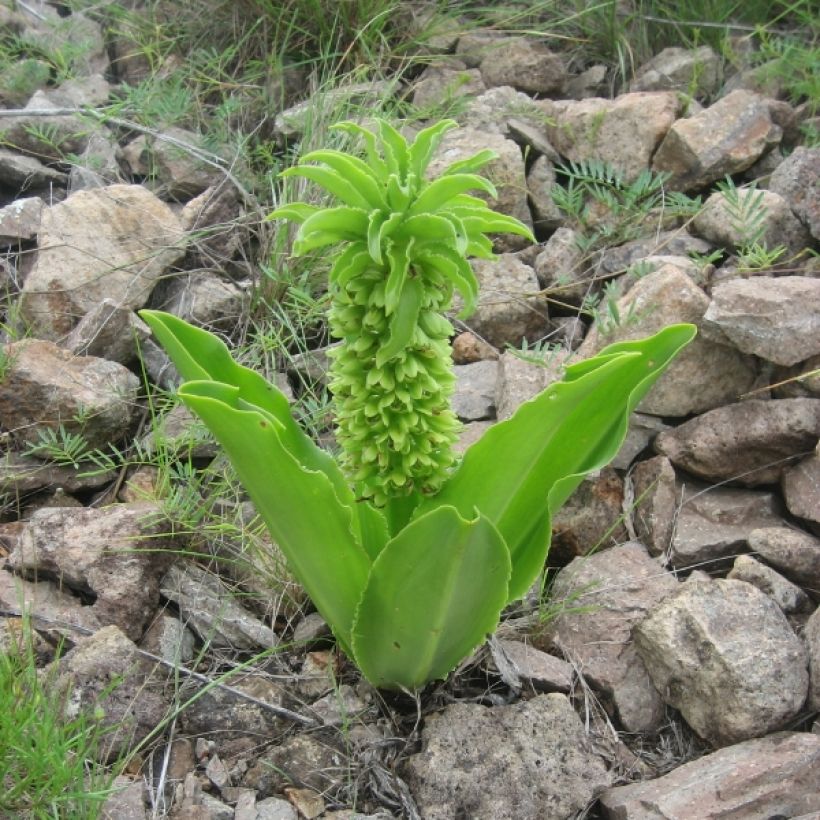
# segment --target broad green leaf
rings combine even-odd
[[[348,245],[335,261],[329,273],[329,281],[341,288],[354,279],[362,274],[372,266],[373,262],[368,252],[366,242],[356,242]]]
[[[283,177],[300,176],[316,183],[347,205],[368,210],[372,208],[370,201],[345,177],[337,171],[325,167],[305,165],[301,165],[286,169],[279,175]]]
[[[371,683],[380,687],[416,689],[430,680],[444,677],[494,630],[508,597],[507,588],[510,570],[508,550],[496,528],[482,515],[466,521],[453,507],[443,506],[427,514],[416,518],[388,543],[375,561],[355,619],[352,646],[355,660]]]
[[[297,223],[301,223],[320,210],[319,208],[305,203],[293,203],[276,209],[265,217],[266,222],[278,219],[286,219]]]
[[[396,174],[401,181],[406,181],[409,160],[407,140],[386,120],[378,120],[378,126],[385,159],[391,174]]]
[[[437,178],[426,186],[416,199],[408,211],[409,216],[436,211],[444,206],[456,196],[470,190],[481,189],[497,198],[497,192],[495,186],[486,178],[473,174],[455,174]]]
[[[394,235],[396,239],[408,239],[413,236],[417,242],[439,241],[452,243],[455,248],[458,239],[454,226],[450,221],[439,215],[427,214],[418,214],[404,220]]]
[[[200,417],[227,453],[242,483],[288,562],[289,567],[347,651],[350,647],[353,618],[371,569],[371,557],[354,537],[353,530],[358,523],[354,509],[340,502],[333,486],[324,473],[307,469],[294,458],[282,441],[279,427],[268,416],[243,402],[238,388],[216,382],[194,382],[185,383],[178,392],[185,404]]]
[[[386,205],[382,191],[382,186],[375,172],[364,162],[358,158],[329,149],[313,151],[300,158],[300,163],[311,162],[322,162],[343,176],[353,185],[368,202],[371,209],[383,209]]]
[[[423,179],[425,171],[436,149],[447,131],[457,127],[457,123],[452,120],[442,120],[419,132],[409,148],[409,168],[419,181]]]
[[[310,235],[316,233],[328,233],[337,234],[340,240],[355,241],[366,235],[370,216],[366,210],[347,206],[337,206],[339,207],[321,209],[309,217],[301,226],[299,232],[299,238],[309,241]]]
[[[452,163],[443,171],[442,176],[452,175],[458,173],[473,173],[479,170],[489,162],[498,158],[498,153],[490,149],[483,149],[472,156]]]
[[[465,306],[459,314],[459,318],[465,318],[472,314],[477,304],[478,296],[478,281],[469,263],[460,255],[450,247],[441,243],[429,243],[417,252],[417,259],[424,265],[428,265],[446,279],[451,282],[453,286],[461,295]]]
[[[345,121],[332,125],[331,129],[338,130],[361,137],[364,141],[368,162],[368,167],[376,178],[386,181],[388,174],[387,166],[379,153],[378,140],[375,134],[362,126],[358,123],[351,121]]]
[[[225,344],[213,334],[193,326],[176,316],[159,311],[142,310],[140,315],[150,327],[185,381],[213,381],[232,386],[239,391],[238,396],[242,401],[259,409],[278,423],[280,440],[296,461],[307,469],[324,473],[332,485],[337,496],[342,504],[352,507],[356,504],[355,497],[337,463],[329,454],[317,446],[292,418],[288,400],[280,390],[254,371],[235,362]]]
[[[478,510],[496,525],[510,550],[513,572],[510,584],[510,601],[523,595],[541,571],[549,545],[549,517],[571,493],[586,473],[606,465],[615,455],[626,434],[630,413],[678,352],[694,337],[696,330],[691,324],[668,327],[649,339],[618,344],[570,370],[570,380],[552,385],[538,396],[519,407],[513,417],[490,428],[479,441],[467,450],[461,464],[435,497],[424,499],[417,510],[418,517],[441,506],[453,505],[464,518]]]

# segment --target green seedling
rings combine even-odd
[[[476,306],[478,285],[466,256],[493,257],[488,232],[512,232],[532,238],[527,228],[515,219],[496,213],[469,189],[495,196],[493,184],[475,172],[495,156],[489,150],[452,165],[433,181],[424,172],[445,132],[456,124],[446,120],[420,132],[411,145],[385,121],[373,133],[349,122],[337,126],[362,139],[367,159],[329,150],[311,152],[285,174],[304,176],[327,189],[342,204],[324,209],[296,203],[271,214],[301,223],[293,248],[297,254],[342,243],[330,273],[331,331],[342,343],[332,363],[332,383],[342,455],[339,463],[313,443],[292,418],[285,395],[256,372],[236,363],[220,339],[171,315],[148,310],[142,313],[186,381],[179,389],[180,399],[202,418],[229,455],[240,478],[290,566],[345,651],[376,687],[413,689],[445,676],[497,627],[503,608],[526,593],[542,572],[550,541],[551,517],[587,473],[603,466],[615,455],[625,435],[629,414],[682,347],[695,336],[692,325],[672,325],[649,339],[612,344],[596,356],[567,367],[565,378],[525,404],[508,420],[496,425],[457,462],[451,448],[459,428],[448,402],[453,384],[448,338],[453,330],[445,316],[455,289],[463,296],[465,316]]]

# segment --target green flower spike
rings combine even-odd
[[[332,335],[343,342],[332,354],[331,385],[337,410],[337,437],[343,452],[342,465],[359,495],[382,507],[394,499],[434,493],[446,479],[454,462],[452,447],[460,426],[449,405],[454,384],[449,339],[454,329],[444,315],[451,306],[454,289],[460,293],[465,307],[459,317],[466,317],[475,309],[479,286],[466,257],[493,258],[492,244],[486,233],[515,233],[535,241],[529,229],[517,219],[493,212],[483,200],[467,193],[476,189],[497,196],[491,181],[474,173],[497,155],[489,149],[449,166],[437,179],[429,180],[424,175],[442,136],[457,124],[447,119],[420,132],[411,145],[386,121],[378,121],[375,133],[349,121],[334,127],[362,138],[368,161],[332,150],[313,151],[282,176],[302,176],[322,186],[342,204],[325,209],[298,203],[275,210],[269,218],[285,218],[301,223],[294,245],[297,256],[330,244],[345,243],[330,272]]]

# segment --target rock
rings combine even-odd
[[[482,438],[484,434],[495,423],[491,421],[480,421],[468,423],[464,426],[459,437],[454,446],[454,451],[457,455],[461,455],[473,444]]]
[[[526,177],[526,183],[535,230],[542,232],[558,229],[564,220],[564,216],[552,197],[551,192],[556,184],[556,173],[554,164],[544,156],[538,156],[528,170]]]
[[[163,289],[163,297],[157,299],[158,307],[196,325],[213,330],[229,331],[237,327],[247,306],[248,300],[246,293],[236,285],[214,271],[198,270],[184,273],[174,277]]]
[[[820,808],[820,737],[807,732],[779,732],[764,738],[751,740],[724,748],[681,766],[658,779],[611,788],[600,797],[607,817],[613,820],[655,820],[661,818],[703,818],[734,817],[746,820],[773,820],[777,818],[800,818],[812,820]]]
[[[39,338],[56,340],[72,329],[79,319],[105,298],[112,299],[119,307],[142,308],[158,278],[182,255],[182,235],[179,221],[169,208],[140,185],[114,185],[108,187],[76,192],[65,201],[43,210],[37,250],[32,269],[26,278],[20,300],[21,312]]]
[[[760,400],[756,399],[732,404],[712,410],[659,435],[655,441],[655,451],[668,457],[674,465],[696,476],[716,482],[730,480],[746,486],[776,483],[789,460],[813,448],[820,434],[820,399],[790,399]]]
[[[193,267],[223,271],[251,239],[243,206],[235,188],[223,181],[186,203],[179,215],[182,229],[192,235],[186,257],[191,260]]]
[[[666,256],[688,257],[695,254],[707,255],[713,248],[711,244],[680,229],[670,231],[662,231],[647,237],[641,237],[618,246],[603,249],[597,261],[603,273],[615,273],[624,272],[633,264],[649,257]]]
[[[799,146],[780,163],[771,176],[769,189],[783,197],[796,215],[808,228],[815,240],[820,240],[820,148]]]
[[[470,263],[479,282],[479,297],[477,309],[465,322],[474,333],[498,349],[509,345],[520,347],[522,339],[535,340],[544,336],[548,328],[547,304],[545,298],[538,294],[540,290],[533,269],[521,261],[513,254],[503,253],[494,260],[472,259]],[[459,311],[463,304],[458,296],[454,299],[453,312]]]
[[[184,620],[205,642],[217,647],[230,647],[237,650],[252,650],[277,646],[278,638],[273,631],[237,602],[236,598],[218,577],[190,563],[177,563],[169,568],[160,583],[160,590],[163,597],[174,602],[179,608]]]
[[[498,378],[498,362],[490,360],[455,366],[456,386],[452,399],[452,407],[458,418],[466,422],[495,418],[495,406],[496,386]]]
[[[667,185],[674,190],[696,190],[725,177],[739,173],[749,167],[763,154],[779,142],[782,134],[781,129],[772,122],[766,100],[750,91],[735,90],[695,115],[675,121],[658,148],[652,161],[652,170],[670,174]]]
[[[553,642],[569,660],[580,667],[588,681],[612,703],[624,728],[631,732],[652,731],[659,728],[664,718],[663,701],[653,685],[632,641],[632,631],[653,607],[677,589],[677,581],[647,554],[645,547],[636,542],[629,542],[592,555],[575,559],[558,573],[553,585],[551,596],[555,606],[567,606],[548,627]]]
[[[312,713],[326,726],[344,726],[351,722],[364,720],[367,712],[371,712],[370,717],[374,717],[371,700],[360,696],[350,685],[341,684],[333,691],[316,700],[311,706]]]
[[[72,164],[69,176],[69,193],[91,188],[98,188],[123,182],[123,178],[119,163],[121,152],[115,139],[112,135],[95,132],[91,134],[84,150]]]
[[[535,397],[549,384],[560,379],[563,369],[558,356],[544,365],[524,360],[510,350],[503,353],[498,362],[498,379],[496,397],[496,418],[500,421],[510,418],[521,404]]]
[[[627,182],[631,182],[642,172],[646,171],[657,148],[681,113],[681,102],[674,92],[643,92],[619,95],[616,99],[593,98],[578,100],[542,101],[541,106],[549,119],[546,130],[550,141],[562,156],[574,163],[594,160],[607,163],[621,172]]]
[[[489,89],[466,103],[466,109],[461,113],[456,113],[453,118],[463,127],[485,133],[495,133],[514,142],[525,145],[534,138],[538,147],[531,149],[552,157],[556,160],[560,159],[553,149],[547,148],[549,142],[543,132],[544,115],[537,103],[528,95],[518,91],[510,86],[500,86]],[[522,128],[526,129],[527,137],[522,137]]]
[[[750,188],[737,189],[730,195],[723,191],[712,193],[694,218],[692,224],[693,233],[716,245],[736,250],[755,241],[771,249],[781,246],[785,249],[785,258],[792,258],[811,244],[811,238],[807,229],[794,214],[785,199],[775,192]],[[744,214],[759,214],[758,218],[744,217]]]
[[[146,631],[139,643],[140,648],[167,661],[172,664],[187,664],[195,657],[195,639],[193,633],[176,617],[162,614],[155,618]]]
[[[790,366],[820,354],[820,279],[801,276],[755,276],[747,279],[734,279],[715,285],[712,292],[712,300],[703,318],[703,332],[707,337],[780,365]]]
[[[4,377],[0,384],[0,423],[20,440],[32,444],[38,443],[45,431],[57,431],[61,426],[67,433],[83,435],[89,448],[105,447],[126,435],[138,409],[136,403],[139,379],[121,365],[94,357],[77,357],[50,342],[36,339],[24,339],[6,345],[2,350],[8,364]]]
[[[0,183],[10,188],[24,192],[30,189],[38,189],[52,185],[58,187],[65,186],[67,182],[67,174],[49,167],[33,157],[29,157],[5,148],[0,148]]]
[[[668,555],[671,565],[678,569],[701,567],[712,570],[720,567],[725,559],[752,548],[748,543],[752,531],[759,528],[777,526],[782,522],[779,500],[773,493],[724,487],[708,487],[688,481],[682,489],[675,489],[678,499],[673,518],[665,526],[673,526],[673,534]]]
[[[0,495],[7,494],[18,496],[46,488],[61,489],[68,493],[97,488],[115,479],[116,475],[115,470],[100,470],[90,462],[87,464],[88,470],[78,469],[74,466],[45,463],[32,456],[25,456],[12,452],[8,452],[0,458]]]
[[[690,580],[678,592],[659,603],[636,627],[634,633],[636,646],[653,682],[668,704],[678,709],[697,734],[716,746],[726,746],[780,729],[802,708],[808,689],[807,654],[774,600],[749,583],[733,580]]]
[[[675,526],[675,521],[678,507],[682,500],[677,484],[674,468],[669,460],[663,456],[657,456],[637,464],[632,474],[633,490],[632,495],[634,506],[632,513],[635,531],[639,539],[653,556],[663,555],[671,548]]]
[[[350,83],[313,95],[309,98],[278,113],[274,121],[274,134],[281,142],[296,139],[302,135],[309,126],[318,110],[340,110],[344,106],[353,104],[361,107],[361,111],[366,111],[371,103],[382,103],[393,95],[396,86],[389,81],[373,81]]]
[[[816,600],[820,597],[820,540],[807,533],[783,526],[770,526],[753,530],[748,537],[749,549],[796,583],[806,588]]]
[[[279,798],[272,797],[256,802],[255,813],[252,820],[298,820],[299,816],[296,809],[288,802]],[[237,816],[235,820],[241,820]]]
[[[585,476],[579,485],[565,502],[555,513],[552,520],[552,541],[549,554],[553,561],[562,564],[574,558],[626,541],[629,537],[622,521],[623,513],[624,491],[623,481],[612,467],[604,467],[599,472]]]
[[[572,665],[564,661],[520,641],[505,639],[498,639],[490,644],[494,665],[508,685],[517,681],[517,686],[512,687],[520,689],[524,683],[532,690],[539,692],[560,692],[566,694],[570,692],[574,674]]]
[[[426,718],[422,734],[422,751],[410,757],[403,767],[403,775],[425,820],[451,820],[456,817],[468,817],[472,820],[492,820],[503,817],[514,817],[518,820],[563,820],[581,809],[608,784],[609,778],[601,759],[594,754],[580,721],[566,696],[557,693],[542,695],[508,706],[491,708],[465,703],[455,703]]]
[[[232,676],[228,686],[206,683],[191,693],[191,701],[180,716],[179,725],[182,732],[195,736],[209,737],[214,736],[223,744],[250,735],[257,743],[260,736],[270,740],[278,739],[291,724],[284,721],[275,709],[283,707],[285,699],[283,687],[265,675],[245,674]]]
[[[820,524],[820,455],[816,453],[803,459],[797,464],[784,470],[782,477],[782,488],[787,507],[792,514],[815,525]]]
[[[107,72],[109,65],[102,25],[81,12],[75,10],[67,16],[59,14],[38,14],[35,25],[27,29],[25,40],[46,54],[59,54],[65,62],[63,70],[75,77],[86,77],[90,74],[101,74]]]
[[[428,176],[433,180],[452,163],[469,157],[481,150],[489,148],[499,155],[482,168],[481,173],[492,181],[499,196],[494,200],[482,191],[477,194],[487,201],[491,208],[501,213],[516,217],[527,225],[532,227],[532,218],[528,209],[524,161],[518,146],[498,133],[493,133],[470,127],[463,127],[445,134],[428,167]],[[527,243],[523,238],[507,235],[503,235],[504,250],[511,250],[522,246]]]
[[[92,607],[85,606],[80,598],[71,594],[68,589],[59,587],[55,582],[43,580],[31,581],[16,577],[10,572],[0,570],[0,608],[14,612],[24,610],[30,613],[34,621],[33,625],[40,631],[48,631],[75,640],[78,633],[96,632],[102,625],[98,616]],[[78,630],[71,630],[72,626],[78,627]]]
[[[45,60],[34,57],[20,57],[12,61],[4,61],[4,69],[2,78],[0,82],[0,103],[5,108],[21,108],[39,88],[46,86],[50,81],[52,73],[52,67]],[[0,27],[8,32],[7,24],[0,19]],[[5,6],[0,11],[0,16],[7,13]]]
[[[319,613],[313,612],[303,617],[296,625],[293,632],[293,639],[294,643],[305,644],[309,644],[323,638],[329,638],[333,636],[330,628]]]
[[[721,69],[720,58],[709,45],[694,49],[688,49],[677,47],[667,47],[638,68],[629,86],[630,92],[671,90],[686,93],[694,97],[710,96],[716,92],[721,80]]]
[[[40,197],[19,198],[4,208],[0,208],[0,245],[15,246],[22,242],[34,239],[39,231],[42,211],[45,205]]]
[[[116,624],[128,638],[138,640],[159,604],[159,582],[172,557],[169,551],[175,547],[172,537],[163,535],[167,527],[158,514],[160,509],[152,503],[91,508],[47,508],[35,511],[22,533],[19,545],[9,557],[9,565],[18,572],[56,578],[67,588],[95,595],[96,599],[91,608],[101,624]]]
[[[135,779],[122,775],[117,775],[110,786],[112,792],[102,805],[100,811],[100,820],[146,820],[146,793],[145,784],[142,778]]]
[[[751,584],[770,596],[786,615],[812,611],[813,607],[805,592],[775,571],[748,555],[741,555],[735,558],[733,567],[726,577],[732,580],[744,581]]]
[[[454,60],[443,65],[435,64],[428,65],[413,84],[413,106],[423,110],[432,110],[439,106],[450,106],[456,101],[476,96],[487,89],[478,68],[468,69],[464,63]]]
[[[202,137],[195,133],[173,125],[148,138],[144,147],[148,155],[141,160],[149,166],[151,179],[157,184],[156,192],[161,198],[171,200],[188,200],[199,195],[223,178],[220,169],[211,162],[205,162],[201,157],[210,155],[210,151],[205,150]]]
[[[66,698],[66,717],[72,719],[84,711],[92,715],[101,714],[100,725],[106,729],[100,753],[103,761],[114,761],[143,740],[166,718],[173,705],[161,694],[161,682],[152,680],[154,664],[143,658],[136,647],[117,626],[111,625],[98,630],[94,635],[83,640],[56,663],[57,673],[55,686]]]
[[[496,33],[491,30],[474,29],[461,32],[455,48],[455,54],[467,67],[477,68],[485,58],[491,57],[509,43],[509,38],[505,35]]]
[[[151,332],[147,325],[131,310],[117,306],[112,299],[103,299],[100,303],[91,308],[69,334],[63,346],[78,356],[95,356],[126,365],[137,359],[140,344],[149,337]]]
[[[803,635],[807,646],[809,658],[810,684],[808,707],[813,710],[820,710],[820,608],[817,608],[806,624]]]
[[[633,462],[652,442],[658,433],[669,428],[669,426],[656,417],[638,413],[631,413],[626,437],[617,455],[610,463],[612,467],[621,470],[627,470]]]
[[[68,108],[74,109],[86,105],[93,107],[106,103],[109,95],[109,85],[100,75],[80,81],[69,81],[54,89],[36,91],[29,100],[18,116],[4,118],[0,126],[0,133],[6,146],[48,162],[65,162],[69,154],[81,154],[87,145],[90,134],[100,131],[102,127],[93,120],[74,114],[57,114],[53,115],[25,114],[26,111],[46,111]]]
[[[547,241],[535,260],[534,268],[540,286],[546,291],[548,295],[562,303],[580,305],[585,297],[589,295],[594,285],[594,271],[589,265],[589,261],[581,248],[582,235],[577,231],[564,227],[559,227]]]
[[[452,345],[453,362],[457,365],[469,364],[485,360],[498,360],[498,353],[493,347],[469,331],[458,334],[453,340]]]
[[[349,775],[348,761],[335,741],[328,735],[313,734],[289,737],[280,744],[270,748],[259,757],[243,777],[243,786],[256,789],[262,798],[281,792],[287,787],[295,784],[321,792],[334,788]]]
[[[286,787],[284,791],[288,799],[296,809],[299,816],[305,818],[305,820],[314,820],[324,815],[325,808],[325,804],[324,800],[320,794],[310,789],[291,787]]]
[[[752,387],[756,376],[754,360],[729,347],[710,342],[699,335],[674,360],[639,406],[640,412],[661,416],[684,416],[702,412],[734,400]],[[652,334],[673,323],[690,322],[700,326],[709,303],[708,298],[686,273],[675,265],[666,264],[637,281],[627,293],[616,302],[622,323],[603,332],[597,327],[591,328],[578,352],[581,358],[592,356],[609,343],[641,338]]]
[[[522,91],[537,94],[560,94],[563,90],[566,80],[566,70],[560,56],[551,52],[543,43],[522,37],[516,37],[494,42],[491,50],[484,56],[479,65],[480,72],[486,86],[512,86]]]

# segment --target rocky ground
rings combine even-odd
[[[101,42],[81,77],[0,107],[0,283],[7,294],[0,378],[3,522],[0,526],[0,623],[8,641],[24,603],[35,617],[43,663],[54,664],[71,705],[102,705],[109,761],[137,748],[105,809],[109,818],[465,818],[809,818],[820,814],[820,327],[820,148],[801,144],[807,115],[742,70],[728,77],[711,49],[664,51],[639,71],[630,88],[610,99],[600,69],[573,75],[560,56],[532,39],[453,33],[438,45],[448,56],[427,68],[409,89],[367,84],[344,92],[365,99],[404,92],[420,107],[460,94],[459,129],[446,136],[437,160],[440,166],[489,146],[500,155],[486,171],[500,189],[496,208],[533,225],[541,242],[531,247],[500,238],[496,262],[475,262],[482,302],[453,343],[465,445],[559,376],[563,362],[592,355],[611,341],[643,337],[672,322],[694,322],[701,332],[635,412],[627,440],[612,466],[587,479],[555,520],[548,605],[528,598],[450,679],[413,696],[374,691],[335,650],[327,629],[291,582],[243,498],[195,498],[230,517],[232,527],[220,530],[202,519],[169,520],[169,505],[192,480],[172,459],[224,474],[221,456],[180,408],[158,414],[142,386],[173,387],[175,375],[134,311],[157,306],[229,335],[245,312],[255,284],[251,249],[263,211],[223,160],[181,129],[158,132],[88,115],[113,95],[111,54],[91,19],[80,21]],[[322,382],[322,349],[292,361],[278,379],[298,394],[305,381]],[[298,141],[312,100],[277,114],[275,127],[283,143]],[[43,31],[51,18],[41,19],[0,5],[0,24]],[[73,435],[99,451],[94,463],[58,463]],[[98,454],[137,442],[139,457],[124,463]],[[574,212],[556,186],[582,197]],[[595,164],[604,162],[621,172],[613,183]],[[651,188],[649,172],[665,175],[663,190]],[[60,635],[69,651],[54,657]]]

